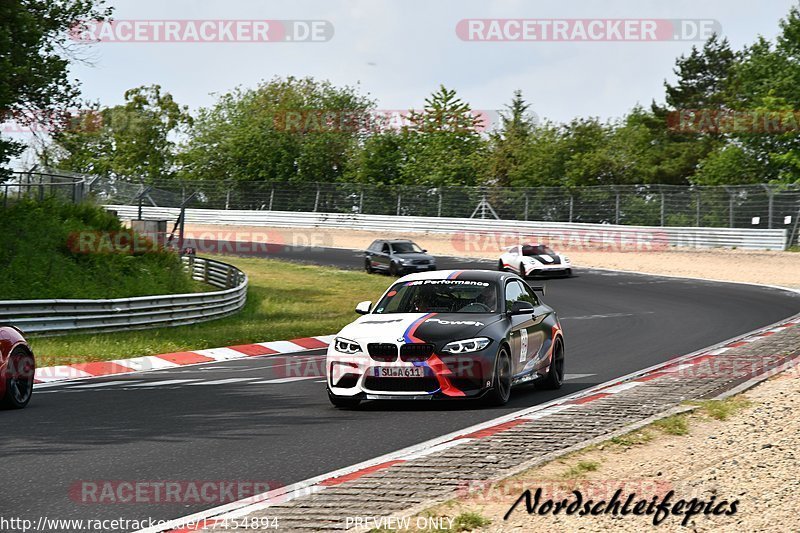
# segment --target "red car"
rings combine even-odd
[[[35,361],[33,352],[23,336],[21,331],[13,326],[0,327],[0,408],[11,409],[20,409],[25,407],[29,402],[32,396],[35,370]]]

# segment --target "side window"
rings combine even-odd
[[[539,305],[540,303],[534,291],[530,287],[523,283],[523,287],[525,291],[525,294],[522,300],[530,302],[534,307]]]
[[[375,241],[369,246],[368,250],[374,252],[378,251],[380,247],[380,245],[379,241]]]
[[[521,300],[526,300],[527,296],[526,292],[520,283],[516,281],[510,281],[506,286],[505,294],[506,306],[506,310],[507,312],[511,311],[514,303]]]
[[[390,254],[390,246],[388,243],[384,243],[381,251],[385,254]]]
[[[510,254],[513,255],[518,255],[518,248],[517,246],[510,248]]]

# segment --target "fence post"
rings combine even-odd
[[[274,186],[272,186],[271,189],[269,203],[269,209],[267,210],[271,211],[273,210],[274,190]]]
[[[363,186],[360,191],[359,208],[359,214],[362,214],[363,212],[364,195]]]
[[[438,192],[438,197],[439,195],[438,202],[438,207],[437,216],[440,217],[442,216],[443,195],[442,192],[441,187]]]
[[[574,195],[570,193],[569,202],[569,222],[572,223],[573,221],[574,199]]]
[[[313,212],[317,212],[318,211],[318,207],[320,196],[320,188],[318,184],[317,187],[315,199],[315,202]]]
[[[734,192],[730,188],[726,186],[725,189],[729,195],[729,228],[734,228]]]
[[[397,197],[397,202],[396,215],[399,216],[400,216],[401,210],[401,194],[399,191]]]
[[[773,219],[774,197],[774,192],[768,184],[762,184],[762,187],[766,190],[768,197],[768,229],[773,229]]]
[[[230,201],[231,189],[232,188],[228,187],[226,193],[226,199],[225,206],[225,210],[229,210],[230,208]]]
[[[620,220],[620,195],[619,191],[615,188],[615,224],[619,226]]]
[[[665,193],[661,190],[660,197],[661,195],[660,217],[660,226],[663,227],[665,226]]]
[[[528,222],[529,204],[529,196],[526,190],[525,197],[525,203],[524,220]]]
[[[701,194],[700,190],[698,190],[696,196],[696,227],[700,227],[701,217]]]

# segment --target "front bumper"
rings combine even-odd
[[[328,387],[332,394],[343,397],[356,397],[374,400],[414,400],[479,398],[490,389],[496,349],[491,347],[473,354],[453,355],[433,355],[425,361],[413,362],[396,361],[384,362],[372,359],[368,353],[349,355],[338,353],[331,344],[326,359],[326,379]],[[394,369],[413,369],[414,374],[421,373],[420,377],[380,377],[375,370],[388,367]]]

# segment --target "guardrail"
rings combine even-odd
[[[170,295],[163,295],[116,299],[82,299],[20,300],[0,301],[0,322],[17,326],[27,334],[60,335],[72,333],[99,332],[152,328],[183,325],[218,319],[235,313],[242,309],[246,302],[248,279],[245,273],[233,266],[219,261],[197,257],[183,257],[184,266],[196,281],[202,281],[222,290],[210,292]]]
[[[570,240],[580,246],[602,247],[604,243],[632,243],[643,249],[650,247],[674,247],[707,248],[723,247],[762,250],[786,250],[788,230],[780,229],[710,228],[702,227],[662,227],[504,220],[325,213],[196,209],[186,209],[186,222],[191,224],[257,226],[270,227],[321,228],[348,229],[370,231],[397,232],[400,227],[404,232],[466,234],[517,234],[530,240],[536,237],[559,246],[571,247]],[[142,217],[152,219],[175,219],[181,210],[175,208],[145,207]],[[117,212],[120,218],[128,220],[137,218],[138,206],[109,205],[105,207]]]

